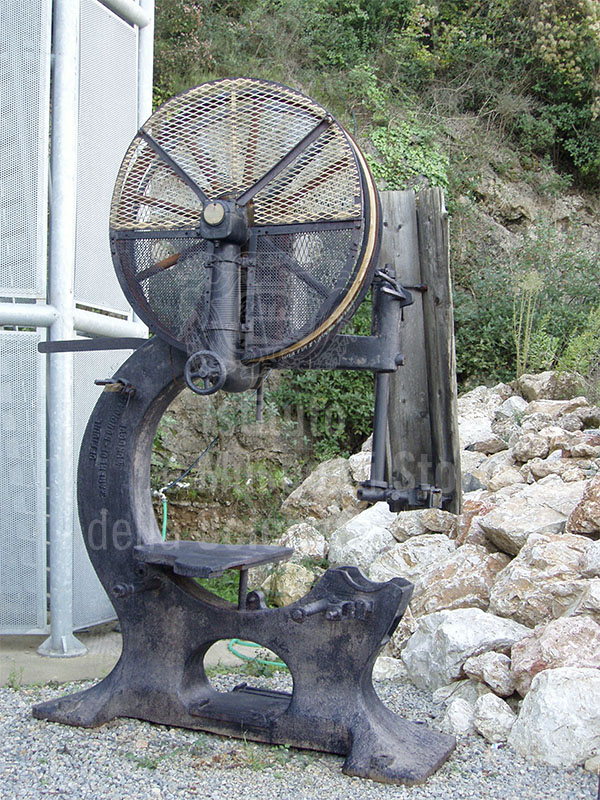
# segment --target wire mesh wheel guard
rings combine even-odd
[[[266,81],[243,78],[219,80],[191,89],[164,103],[143,126],[127,151],[116,182],[111,213],[111,240],[115,267],[123,288],[140,317],[155,331],[186,352],[205,348],[210,303],[209,268],[218,257],[211,237],[222,224],[227,203],[233,205],[245,219],[238,256],[244,295],[242,361],[252,361],[284,356],[309,347],[318,338],[338,327],[356,307],[372,274],[377,243],[377,193],[361,153],[343,128],[318,104],[290,88]]]

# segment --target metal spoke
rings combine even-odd
[[[209,198],[202,189],[188,174],[161,146],[154,138],[143,129],[139,131],[140,137],[154,150],[161,160],[165,162],[181,179],[199,197],[203,204],[209,203]]]
[[[121,240],[162,239],[171,239],[200,238],[198,231],[195,229],[187,229],[156,230],[150,229],[112,229],[111,234],[114,239]]]
[[[271,237],[267,235],[266,237],[272,245],[276,252],[277,256],[281,257],[285,265],[292,273],[320,295],[324,297],[329,296],[331,290],[329,289],[305,269],[292,257],[280,248],[276,244]]]
[[[199,215],[199,210],[184,207],[170,201],[141,194],[132,194],[132,202],[157,208],[171,213],[194,217]]]
[[[254,184],[237,198],[237,204],[241,206],[245,205],[263,188],[278,175],[316,140],[332,124],[333,120],[331,116],[327,115],[299,142],[278,162]]]
[[[256,226],[250,229],[260,235],[267,235],[271,234],[275,235],[301,233],[308,233],[335,230],[345,230],[353,228],[360,228],[363,223],[362,219],[357,217],[340,220],[318,220],[310,222],[283,224],[272,224],[260,226]]]
[[[211,255],[213,250],[211,245],[210,249],[206,249],[207,242],[204,240],[203,240],[167,257],[136,274],[135,277],[138,282],[163,272],[179,263],[188,257],[195,254],[201,250],[207,257]]]
[[[285,198],[288,205],[292,205],[302,199],[309,193],[322,190],[323,184],[331,179],[332,175],[338,170],[342,170],[346,167],[346,163],[345,159],[340,159],[331,165],[329,175],[324,175],[320,174],[303,184],[300,188],[296,190]],[[282,189],[287,189],[288,187],[281,187],[278,195],[282,195]]]

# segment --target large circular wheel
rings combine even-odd
[[[240,325],[242,360],[248,363],[281,358],[310,348],[350,317],[368,287],[375,266],[380,226],[377,191],[363,156],[349,135],[321,106],[293,89],[272,82],[242,78],[219,80],[198,86],[169,100],[150,117],[129,146],[117,178],[111,212],[111,244],[117,275],[133,307],[150,328],[178,348],[188,352],[206,347],[204,332],[215,312],[210,307],[210,269],[220,257],[212,232],[219,229],[225,205],[242,211],[248,230],[238,258],[242,300]]]

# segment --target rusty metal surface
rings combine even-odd
[[[268,563],[276,563],[289,559],[293,553],[292,548],[263,545],[239,545],[189,541],[167,541],[159,544],[135,546],[133,555],[136,559],[147,564],[155,564],[171,567],[176,574],[202,578],[217,578],[229,569],[246,569]]]

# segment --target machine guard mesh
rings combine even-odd
[[[239,348],[245,362],[279,357],[306,347],[341,324],[371,277],[378,236],[377,195],[363,157],[347,133],[318,104],[290,88],[271,82],[243,78],[219,80],[196,87],[168,101],[154,113],[131,143],[118,174],[111,210],[112,253],[118,278],[133,307],[150,327],[180,349],[189,351],[202,345],[210,287],[210,268],[216,263],[212,243],[201,236],[198,227],[206,198],[238,200],[317,128],[318,134],[251,196],[246,205],[251,235],[239,258],[243,295],[241,327],[245,332]]]

